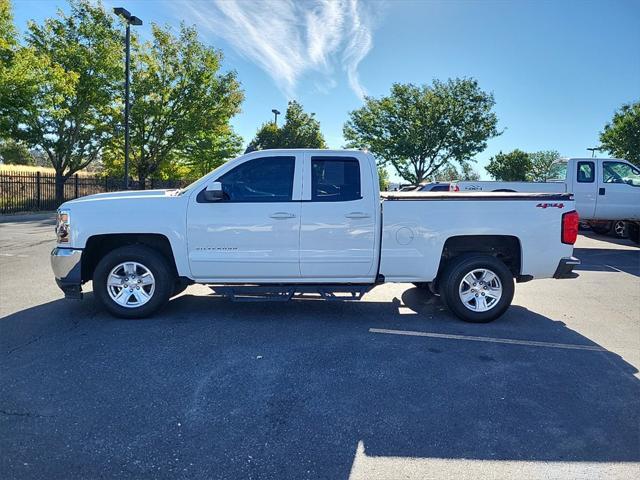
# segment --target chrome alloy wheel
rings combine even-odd
[[[617,237],[624,238],[626,234],[626,223],[623,221],[618,221],[614,223],[613,229]]]
[[[109,274],[107,281],[107,288],[109,296],[114,302],[123,307],[130,308],[137,308],[147,303],[153,296],[155,289],[155,278],[149,269],[145,266],[136,262],[123,262],[114,267]]]
[[[477,312],[486,312],[496,306],[502,296],[502,285],[499,278],[495,273],[487,269],[482,268],[473,270],[464,276],[459,286],[459,295],[462,302],[467,309]]]

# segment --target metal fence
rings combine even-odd
[[[55,175],[49,173],[0,171],[0,214],[7,214],[46,210],[55,210],[58,206],[55,197]],[[124,183],[122,178],[116,178],[97,176],[75,175],[68,178],[64,185],[64,201],[92,194],[114,191],[123,190]],[[191,181],[178,179],[170,180],[149,180],[146,184],[147,189],[180,188],[185,186]],[[130,189],[139,189],[139,183],[130,181]]]

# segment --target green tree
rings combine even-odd
[[[24,165],[35,165],[35,159],[27,147],[23,143],[12,140],[6,140],[0,144],[0,158],[5,164]]]
[[[640,167],[640,101],[630,104],[624,105],[615,113],[611,122],[605,125],[603,132],[600,135],[600,140],[602,147],[612,155],[618,158],[623,158]]]
[[[389,178],[389,174],[385,167],[383,166],[377,166],[379,181],[379,187],[380,191],[387,191],[389,187],[390,182]]]
[[[474,170],[470,164],[466,163],[457,169],[454,165],[448,164],[434,175],[429,178],[430,181],[447,182],[458,180],[463,181],[475,181],[480,180],[480,175]]]
[[[500,134],[497,130],[497,116],[492,110],[495,102],[492,94],[482,91],[474,79],[450,79],[445,82],[435,80],[432,85],[393,84],[390,96],[378,98],[367,97],[363,107],[351,112],[343,130],[349,147],[367,148],[386,163],[391,163],[401,177],[411,183],[417,184],[432,176],[449,164],[462,166],[471,161],[473,156],[485,149],[487,140]]]
[[[281,128],[272,122],[268,122],[262,125],[255,137],[248,146],[247,151],[281,148],[327,148],[325,140],[320,129],[320,124],[313,113],[309,114],[304,111],[302,105],[295,101],[290,101],[285,115],[285,121]]]
[[[47,19],[40,25],[33,22],[29,24],[26,45],[15,52],[14,60],[4,73],[0,73],[1,134],[21,141],[45,152],[56,173],[55,188],[57,202],[63,202],[63,187],[66,179],[99,157],[112,132],[111,120],[114,115],[117,82],[122,76],[121,50],[122,42],[111,17],[99,4],[95,6],[87,0],[72,0],[68,15],[59,10],[57,18]],[[6,77],[12,77],[16,83],[16,88],[6,89]]]
[[[0,0],[0,61],[6,62],[12,58],[18,43],[18,38],[16,29],[13,21],[13,17],[11,8],[11,4],[9,0]]]
[[[225,124],[217,130],[203,131],[189,138],[181,152],[182,161],[189,169],[190,176],[195,177],[200,177],[205,175],[224,163],[228,159],[233,157],[240,153],[243,141],[241,137],[233,132],[230,126]]]
[[[511,152],[505,154],[500,152],[490,159],[489,163],[485,168],[488,173],[496,180],[505,181],[526,181],[531,168],[531,161],[528,153],[516,149]]]
[[[553,178],[557,178],[561,166],[559,162],[560,158],[559,152],[555,151],[537,151],[539,152],[528,153],[531,164],[527,177],[528,180],[539,182],[544,182]]]
[[[170,29],[152,25],[153,41],[141,44],[135,43],[132,56],[131,161],[131,169],[143,189],[147,179],[159,175],[169,162],[183,162],[180,152],[185,152],[187,163],[196,164],[198,153],[216,154],[215,158],[201,158],[204,165],[201,171],[207,168],[206,162],[235,152],[231,146],[237,139],[230,130],[229,119],[239,111],[243,96],[235,72],[221,73],[222,53],[201,43],[195,29],[182,25],[177,36]],[[121,152],[121,146],[116,148],[112,146],[112,152]]]

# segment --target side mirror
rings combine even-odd
[[[206,189],[204,192],[204,198],[208,201],[218,201],[224,199],[224,194],[223,189],[221,183],[216,181],[211,183],[207,185]]]

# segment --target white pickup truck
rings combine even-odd
[[[566,278],[580,261],[572,256],[578,225],[572,194],[472,193],[396,193],[380,196],[375,158],[365,152],[340,150],[269,150],[250,153],[230,161],[182,190],[130,191],[87,196],[63,204],[57,213],[57,246],[50,257],[57,282],[68,298],[81,298],[82,283],[92,280],[94,296],[111,314],[132,319],[152,314],[190,283],[207,284],[218,293],[238,299],[285,299],[310,294],[329,299],[359,299],[367,290],[383,282],[411,282],[439,293],[450,310],[465,321],[488,322],[501,315],[511,304],[515,283],[536,278]]]
[[[610,221],[615,220],[640,221],[640,170],[629,162],[619,159],[587,158],[573,158],[560,162],[558,172],[560,179],[547,182],[456,181],[450,185],[450,190],[458,192],[571,192],[575,195],[576,208],[581,220],[587,221],[602,220]]]

